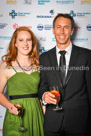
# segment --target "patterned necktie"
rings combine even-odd
[[[62,55],[60,57],[59,68],[61,79],[62,85],[64,86],[65,85],[66,73],[66,61],[65,57],[66,51],[60,51],[58,52]]]

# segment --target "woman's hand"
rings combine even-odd
[[[15,115],[18,115],[18,111],[17,107],[22,107],[18,104],[11,104],[9,108],[9,112]]]

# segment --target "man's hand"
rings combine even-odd
[[[43,98],[44,101],[49,104],[55,104],[59,103],[60,99],[60,95],[59,97],[57,97],[49,91],[48,91],[44,93]]]

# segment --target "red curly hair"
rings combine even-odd
[[[31,34],[32,42],[32,50],[29,55],[31,59],[32,58],[33,59],[32,64],[33,65],[39,66],[39,59],[37,53],[37,42],[36,38],[34,34],[28,27],[23,26],[18,28],[17,28],[13,34],[10,42],[9,45],[7,52],[7,54],[3,56],[2,57],[2,61],[6,62],[7,66],[11,66],[12,65],[12,61],[16,61],[15,60],[17,56],[17,49],[15,45],[17,37],[19,32],[24,31],[26,31],[30,33]]]

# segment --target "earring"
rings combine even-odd
[[[15,44],[16,49],[17,47],[17,45]]]

